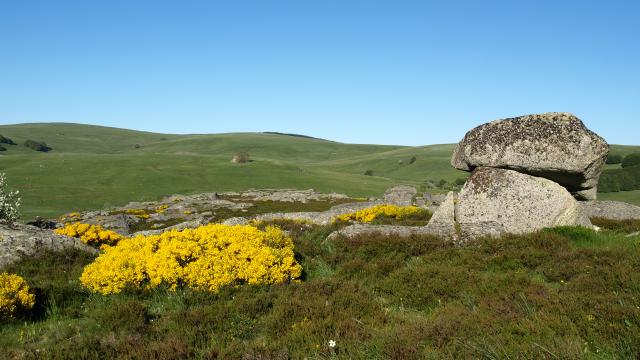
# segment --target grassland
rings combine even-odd
[[[46,142],[53,150],[47,153],[37,152],[20,145],[10,146],[0,157],[0,170],[7,173],[10,185],[22,191],[24,219],[30,219],[37,215],[51,217],[70,211],[94,209],[125,204],[130,201],[154,200],[166,195],[178,193],[186,194],[210,191],[229,191],[253,188],[312,188],[326,192],[334,191],[356,196],[378,196],[388,187],[396,183],[422,184],[426,179],[452,181],[467,174],[452,169],[448,164],[453,145],[414,147],[345,144],[323,140],[274,134],[245,133],[214,135],[167,135],[74,124],[25,124],[21,125],[0,126],[0,133],[20,144],[28,138]],[[246,150],[253,161],[245,164],[230,164],[233,153]],[[365,170],[373,170],[373,176],[364,176]],[[409,160],[415,156],[416,162],[409,165]]]
[[[279,221],[293,236],[296,254],[305,271],[302,282],[278,285],[229,287],[216,294],[186,289],[135,291],[109,296],[94,295],[80,286],[78,279],[83,267],[93,259],[80,253],[55,254],[14,264],[9,270],[26,278],[36,292],[39,307],[13,320],[0,322],[0,358],[49,359],[155,358],[238,359],[517,359],[631,359],[640,355],[640,267],[640,238],[629,238],[614,230],[593,231],[582,228],[555,228],[528,235],[481,240],[476,246],[458,247],[435,237],[392,238],[383,236],[325,239],[333,227],[314,227]],[[639,224],[611,224],[612,229],[637,229]],[[337,343],[335,347],[328,346],[331,339]]]
[[[101,208],[122,205],[130,201],[155,200],[165,195],[180,193],[185,194],[212,191],[231,191],[252,188],[312,188],[325,192],[341,192],[355,197],[366,196],[378,196],[389,186],[402,183],[420,186],[429,180],[436,182],[442,179],[452,182],[468,174],[452,168],[449,163],[454,144],[414,147],[346,144],[318,139],[276,134],[244,133],[209,135],[169,135],[85,125],[57,123],[0,126],[0,133],[20,144],[29,139],[46,142],[53,150],[47,153],[37,152],[20,145],[6,145],[7,151],[0,153],[0,170],[7,173],[10,186],[21,191],[23,199],[23,221],[37,216],[54,217],[67,212]],[[640,204],[640,197],[635,191],[601,196]],[[230,164],[233,153],[247,151],[253,161],[245,164]],[[625,155],[640,148],[627,146],[613,146],[612,151]],[[372,176],[364,175],[367,170],[372,172]]]

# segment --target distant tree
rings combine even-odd
[[[640,165],[640,153],[632,153],[634,154],[627,155],[622,161],[621,167],[625,168]]]
[[[373,170],[366,170],[364,173],[364,175],[369,176],[373,176],[374,172],[373,174]]]
[[[6,148],[1,145],[0,146],[0,151],[6,151]]]
[[[621,155],[619,154],[610,154],[607,156],[606,163],[609,164],[619,164],[621,163],[623,159]]]
[[[245,152],[239,152],[235,153],[231,161],[233,163],[246,163],[250,161],[249,154]]]
[[[0,135],[0,143],[2,143],[10,145],[15,145],[15,142],[9,138],[2,135]]]
[[[53,149],[46,144],[46,143],[28,139],[30,140],[25,140],[24,146],[25,146],[32,149],[36,151],[45,152],[52,150]]]
[[[455,180],[455,184],[458,185],[464,185],[466,183],[466,179],[464,178],[458,178]]]
[[[416,156],[412,156],[409,160],[408,163],[411,164],[415,163],[417,160]]]
[[[443,179],[442,179],[438,182],[438,186],[441,188],[444,187],[447,183],[447,181]]]
[[[140,144],[136,144],[135,143],[134,148],[137,149],[141,148],[141,145]]]

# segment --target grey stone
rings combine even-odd
[[[63,251],[71,249],[78,249],[93,254],[97,254],[97,250],[84,244],[78,239],[68,237],[56,234],[51,230],[38,228],[33,226],[16,224],[12,227],[4,225],[0,225],[0,270],[11,264],[27,257],[36,257],[40,256],[47,251]]]
[[[582,205],[586,214],[589,218],[593,218],[597,217],[615,220],[635,220],[640,219],[640,207],[628,203],[616,201],[590,201],[588,202],[581,202]]]
[[[535,115],[530,115],[494,121],[472,129],[457,146],[452,158],[452,165],[458,169],[469,171],[481,166],[509,169],[555,181],[580,198],[593,199],[596,191],[586,191],[596,187],[608,153],[608,145],[605,140],[585,127],[581,120],[569,113],[546,113]]]
[[[328,237],[328,239],[334,239],[338,237],[344,237],[351,238],[357,236],[379,234],[389,236],[407,237],[417,235],[435,235],[428,231],[426,227],[422,226],[404,226],[382,225],[360,224],[354,224],[333,232]]]
[[[456,196],[454,192],[449,192],[446,196],[446,198],[434,213],[426,227],[426,231],[429,233],[451,239],[457,239],[457,235],[455,213],[455,208]]]
[[[565,188],[550,180],[525,174],[510,170],[482,167],[475,170],[459,194],[455,210],[455,217],[464,240],[477,237],[507,233],[521,234],[533,232],[543,228],[567,225],[580,225],[593,228],[582,207]]]
[[[390,204],[401,206],[411,206],[415,197],[417,193],[417,189],[415,187],[406,185],[398,185],[400,186],[395,186],[386,190],[384,194],[384,201]]]

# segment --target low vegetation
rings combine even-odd
[[[48,146],[45,142],[37,141],[29,139],[24,142],[24,146],[33,150],[43,152],[48,152],[52,150],[52,148]]]
[[[0,223],[4,223],[10,225],[14,223],[19,219],[20,215],[19,209],[21,205],[21,199],[19,196],[19,191],[11,191],[8,187],[6,181],[6,176],[4,173],[0,173]]]
[[[0,346],[7,358],[63,358],[67,359],[130,358],[222,358],[267,359],[307,358],[364,359],[553,358],[582,359],[637,358],[640,350],[640,266],[640,237],[626,237],[624,230],[594,232],[580,227],[555,228],[526,235],[479,240],[475,246],[457,247],[436,237],[424,236],[400,238],[371,235],[361,237],[326,239],[336,225],[321,227],[280,220],[277,225],[291,234],[296,259],[303,269],[301,281],[266,285],[222,286],[217,293],[180,286],[171,291],[168,286],[125,289],[117,295],[104,295],[86,290],[78,280],[84,270],[95,258],[81,253],[49,254],[42,258],[22,261],[7,270],[26,279],[37,299],[34,308],[0,324]]]
[[[355,212],[341,215],[337,217],[337,221],[342,222],[356,221],[364,223],[396,225],[426,225],[431,217],[431,211],[414,206],[379,205],[359,210]]]
[[[113,231],[104,229],[100,226],[76,222],[67,224],[63,227],[59,228],[54,231],[58,234],[78,238],[85,244],[97,246],[106,245],[115,245],[124,237]]]

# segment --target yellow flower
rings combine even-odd
[[[56,233],[62,235],[79,238],[86,244],[94,245],[111,244],[109,245],[115,244],[124,237],[113,231],[104,229],[100,226],[81,223],[71,223],[73,224],[68,224],[64,227],[55,230]]]
[[[21,309],[31,309],[35,304],[35,296],[29,292],[29,287],[25,280],[21,277],[15,274],[1,273],[0,276],[0,317],[5,316],[12,317]]]
[[[422,211],[420,208],[413,206],[407,206],[403,207],[394,205],[378,205],[368,208],[359,210],[355,212],[342,215],[337,217],[337,220],[348,221],[356,220],[356,221],[368,223],[373,221],[377,218],[383,216],[393,218],[400,220]]]
[[[141,236],[121,240],[117,245],[104,247],[104,252],[93,263],[86,266],[80,279],[82,284],[90,290],[104,294],[116,294],[127,288],[153,288],[164,284],[172,289],[184,286],[216,292],[223,286],[244,284],[269,284],[278,283],[298,278],[301,274],[303,268],[295,261],[292,240],[279,229],[268,226],[263,232],[256,227],[245,225],[232,226],[219,224],[211,224],[194,229],[167,231],[159,235]]]

